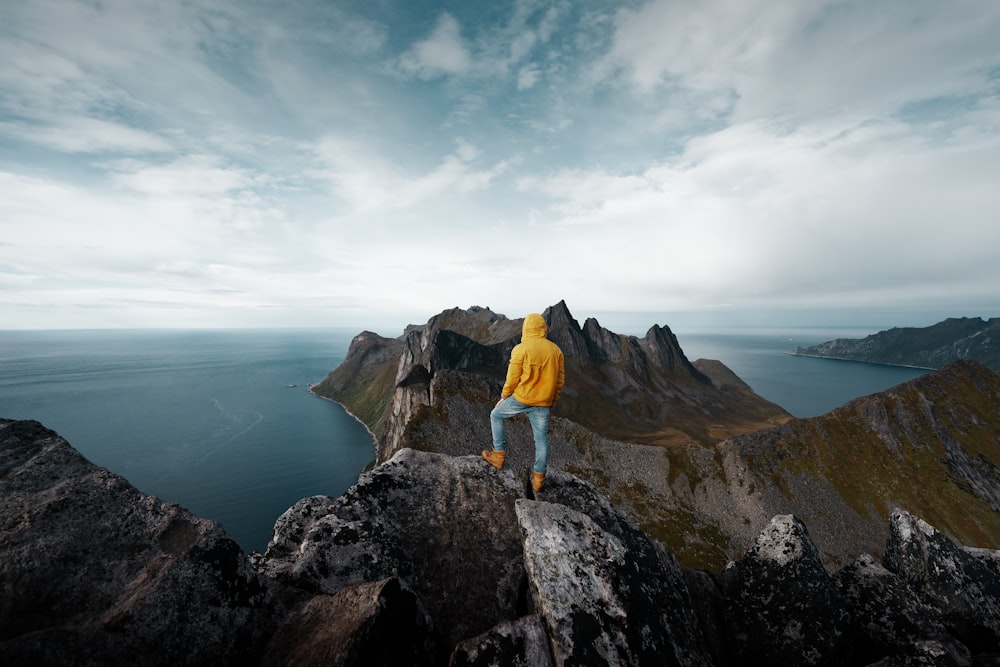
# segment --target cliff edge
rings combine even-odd
[[[1000,552],[962,547],[919,518],[897,508],[890,515],[883,559],[863,555],[832,574],[824,565],[804,523],[792,515],[774,515],[741,557],[716,573],[684,568],[591,485],[568,473],[554,472],[544,491],[534,497],[511,470],[497,471],[474,456],[457,457],[405,449],[367,473],[344,496],[304,498],[279,519],[266,552],[246,557],[218,525],[139,492],[121,478],[87,462],[59,436],[35,422],[0,421],[0,662],[13,665],[478,665],[659,664],[691,666],[765,664],[828,665],[915,664],[988,665],[1000,660]]]

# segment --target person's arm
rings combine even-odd
[[[560,354],[558,360],[558,368],[556,385],[552,402],[553,407],[559,399],[565,382],[564,360],[563,355]]]
[[[498,404],[513,394],[520,382],[522,371],[524,357],[522,348],[518,344],[512,351],[504,385],[501,392],[501,396]]]

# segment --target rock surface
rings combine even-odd
[[[275,628],[279,609],[271,589],[217,523],[193,516],[182,507],[141,494],[124,479],[88,462],[59,436],[36,422],[0,420],[0,664],[92,665],[120,664],[127,655],[135,665],[243,665],[253,660]]]
[[[514,470],[497,471],[478,458],[404,450],[366,474],[343,497],[303,499],[280,518],[267,551],[247,558],[214,522],[198,519],[179,507],[142,495],[121,478],[87,462],[60,437],[35,422],[0,422],[0,663],[14,665],[379,665],[502,665],[643,664],[735,666],[749,664],[837,665],[1000,665],[1000,551],[964,548],[919,518],[897,509],[892,513],[883,563],[866,553],[829,575],[805,525],[795,515],[774,516],[743,555],[717,574],[683,569],[661,544],[651,539],[594,487],[569,473],[553,471],[537,495]]]

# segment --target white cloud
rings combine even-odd
[[[347,210],[354,214],[370,214],[375,211],[417,206],[438,198],[450,198],[485,189],[495,177],[507,170],[507,164],[502,162],[485,169],[477,169],[474,164],[479,156],[479,150],[467,142],[458,141],[454,152],[446,156],[430,170],[420,173],[404,170],[380,158],[376,147],[342,137],[328,136],[315,148],[321,168],[310,172],[310,176],[329,182],[335,193],[347,206]]]
[[[471,59],[461,35],[460,23],[451,15],[444,11],[440,16],[429,37],[414,44],[411,49],[400,57],[399,67],[402,72],[424,79],[431,79],[445,75],[461,75],[470,68]]]
[[[761,0],[737,3],[715,0],[690,5],[666,0],[654,0],[636,10],[622,10],[617,15],[613,45],[594,71],[605,80],[620,71],[641,94],[688,91],[734,99],[734,121],[771,116],[809,119],[818,116],[843,115],[854,118],[895,111],[911,101],[937,96],[980,92],[986,74],[1000,66],[1000,53],[992,47],[1000,28],[1000,5],[984,1],[951,5],[905,2],[871,4],[862,2],[774,3]]]
[[[540,70],[534,66],[526,66],[519,69],[517,80],[517,86],[518,90],[527,90],[533,88],[540,78]]]
[[[418,3],[335,7],[327,3],[167,3],[30,0],[5,11],[0,66],[0,308],[49,308],[50,315],[116,307],[210,322],[286,316],[305,324],[317,312],[415,311],[415,322],[449,305],[486,305],[515,314],[567,299],[575,310],[655,310],[754,305],[944,302],[949,292],[993,304],[1000,277],[990,250],[1000,246],[997,226],[1000,100],[997,3],[723,2],[572,3],[517,0],[501,9],[468,2],[446,14]]]
[[[172,151],[173,147],[169,142],[153,133],[138,129],[119,123],[90,118],[68,116],[60,119],[53,125],[31,125],[21,122],[0,122],[0,133],[9,137],[34,143],[67,153],[99,153],[110,152],[133,153],[159,153]]]

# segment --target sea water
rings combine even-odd
[[[318,494],[338,496],[351,486],[375,454],[371,434],[339,405],[309,394],[308,385],[322,380],[343,359],[355,330],[241,330],[237,331],[70,331],[0,332],[0,418],[35,419],[59,433],[92,462],[125,477],[142,492],[181,504],[197,515],[217,520],[246,551],[263,551],[279,515],[302,498]]]
[[[219,521],[246,551],[263,551],[279,515],[304,496],[339,495],[349,488],[374,456],[374,443],[369,432],[340,406],[309,394],[308,385],[321,380],[342,361],[356,330],[341,329],[299,330],[155,331],[0,331],[0,418],[37,420],[60,434],[92,462],[125,477],[141,491],[183,505],[197,515]],[[800,345],[814,345],[852,332],[830,330],[677,333],[679,342],[688,359],[709,358],[722,361],[762,396],[799,417],[817,416],[861,395],[877,392],[921,374],[920,370],[792,356],[787,353]]]
[[[861,338],[876,332],[868,330],[831,328],[821,329],[804,328],[775,330],[764,329],[706,333],[702,332],[676,334],[686,357],[693,361],[700,358],[720,360],[762,397],[777,404],[796,417],[812,417],[821,415],[858,397],[879,392],[928,372],[924,369],[790,355],[798,347],[812,346],[838,338]]]

